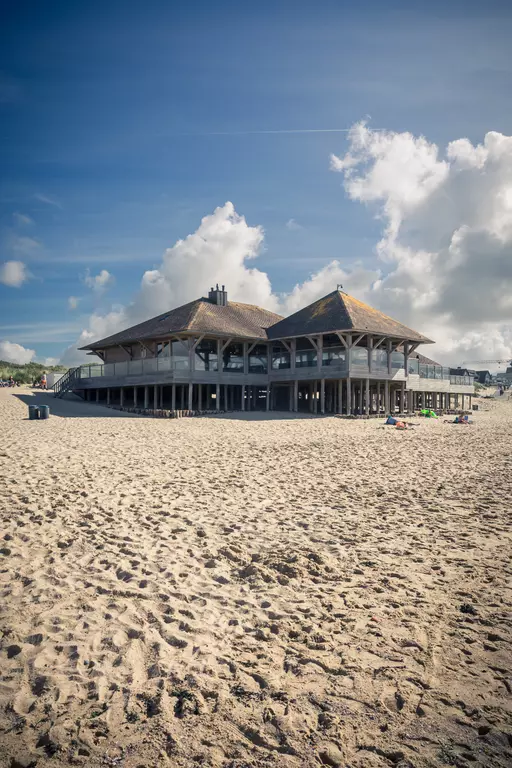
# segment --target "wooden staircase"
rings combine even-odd
[[[54,396],[57,397],[62,398],[65,393],[69,391],[72,391],[77,388],[80,380],[80,366],[70,370],[54,384]]]

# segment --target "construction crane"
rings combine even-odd
[[[512,360],[506,359],[496,359],[492,360],[477,360],[463,361],[459,367],[462,368],[466,366],[471,363],[476,364],[483,364],[512,365]]]

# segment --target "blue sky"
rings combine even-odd
[[[200,219],[230,199],[249,224],[264,227],[266,245],[256,264],[270,275],[274,291],[287,291],[331,260],[372,266],[381,226],[369,209],[346,198],[339,176],[329,172],[329,154],[346,152],[346,136],[341,133],[256,133],[266,131],[347,128],[368,115],[371,127],[422,134],[441,146],[461,136],[478,143],[489,129],[511,134],[512,110],[511,6],[505,2],[357,3],[339,2],[178,3],[168,2],[20,2],[4,12],[0,38],[0,262],[22,260],[31,275],[19,288],[0,284],[0,337],[36,350],[38,357],[57,357],[76,339],[92,310],[103,312],[128,300],[137,289],[143,272],[159,263],[164,249],[197,229]],[[105,268],[116,278],[107,292],[94,292],[84,283],[87,273],[95,275]],[[68,309],[68,296],[81,298],[77,310]],[[198,274],[198,296],[207,289]],[[301,227],[286,226],[291,218]]]

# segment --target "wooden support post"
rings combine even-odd
[[[218,382],[216,385],[216,410],[219,411],[220,411],[220,385]]]
[[[144,388],[144,409],[148,409],[149,405],[149,387],[146,385]]]
[[[109,405],[111,401],[111,389],[109,388],[107,388],[107,400],[106,398],[107,405]]]
[[[346,408],[346,412],[349,416],[352,412],[352,401],[351,384],[351,380],[350,375],[347,379],[347,391]]]
[[[175,411],[176,409],[176,384],[173,383],[171,389],[171,410]]]
[[[390,412],[390,385],[389,380],[385,380],[384,391],[384,402],[385,412],[387,416]]]
[[[386,346],[387,356],[388,374],[391,375],[392,373],[392,341],[388,338]]]
[[[120,389],[120,407],[123,407],[124,405],[124,389],[122,386]]]
[[[97,404],[99,401],[99,389],[96,389],[96,397],[95,397]]]
[[[224,405],[224,410],[227,411],[228,409],[228,396],[227,385],[224,385],[223,389]]]
[[[298,400],[299,388],[299,384],[298,380],[295,380],[293,384],[293,410],[294,412],[298,412]]]
[[[189,382],[188,389],[188,410],[191,411],[193,410],[193,384]]]
[[[365,385],[366,392],[365,395],[365,414],[369,416],[370,410],[370,385],[369,378],[366,378]]]
[[[245,409],[245,388],[246,390],[245,384],[242,384],[241,387],[241,410],[244,411]]]
[[[363,412],[363,392],[362,381],[359,381],[359,392],[358,390],[359,400],[358,409],[360,416]]]
[[[336,411],[338,414],[342,414],[343,410],[342,395],[342,391],[343,389],[342,384],[343,384],[342,379],[338,379],[337,392],[337,407]]]
[[[244,375],[247,375],[249,370],[248,347],[248,343],[244,341],[243,346],[243,369]]]
[[[198,408],[199,412],[203,410],[203,385],[198,383],[197,388]]]
[[[320,384],[320,410],[321,414],[325,414],[325,379],[321,379]]]
[[[293,413],[294,393],[294,389],[293,384],[290,384],[289,389],[289,411]]]
[[[153,392],[153,407],[155,411],[158,407],[158,385],[154,385]]]
[[[137,400],[138,400],[137,396],[138,392],[137,391],[137,387],[134,386],[133,389],[133,404],[136,409],[137,405]]]
[[[291,371],[295,373],[296,367],[296,339],[292,339],[290,344],[291,348],[290,359]]]
[[[269,411],[270,409],[270,383],[268,383],[266,389],[266,411]]]
[[[318,393],[318,381],[315,380],[313,385],[314,393],[313,391],[314,396],[313,401],[313,408],[315,415],[318,411],[318,401],[317,397]]]
[[[368,363],[368,367],[369,373],[372,373],[373,367],[373,336],[369,335],[367,337],[367,349]]]
[[[380,401],[381,395],[380,386],[380,382],[378,381],[376,385],[376,411],[379,415],[380,413]]]
[[[403,381],[401,385],[400,396],[400,411],[402,414],[405,413],[405,382]]]

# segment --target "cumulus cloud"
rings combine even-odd
[[[77,309],[80,300],[79,298],[74,296],[70,296],[69,298],[68,296],[68,309],[73,310]]]
[[[11,287],[19,287],[28,279],[29,275],[25,264],[20,261],[8,261],[0,265],[0,282]]]
[[[376,259],[371,267],[331,261],[286,295],[274,293],[268,275],[254,264],[263,247],[264,233],[261,226],[250,226],[229,201],[202,219],[196,231],[166,250],[158,267],[143,274],[139,288],[131,303],[105,314],[93,314],[78,341],[65,355],[66,362],[78,362],[76,348],[196,298],[217,282],[227,283],[230,299],[254,303],[284,315],[293,312],[334,289],[339,282],[349,292],[437,341],[430,354],[445,363],[512,356],[512,139],[495,132],[487,133],[482,144],[474,145],[467,139],[456,139],[443,150],[423,137],[404,132],[373,131],[362,122],[350,129],[348,151],[342,156],[331,155],[331,169],[342,174],[345,191],[351,200],[365,204],[382,224],[381,237],[375,248]]]
[[[97,292],[101,292],[114,282],[114,276],[105,269],[102,269],[96,276],[92,276],[88,269],[84,279],[86,286]]]
[[[291,231],[295,231],[302,230],[304,227],[297,222],[294,218],[290,218],[286,223],[285,227]]]
[[[279,295],[274,292],[267,274],[253,265],[263,246],[264,234],[262,226],[250,226],[242,215],[238,214],[230,201],[202,219],[196,231],[166,250],[157,269],[146,271],[142,277],[140,287],[131,304],[116,308],[106,315],[96,313],[91,316],[77,343],[66,351],[62,361],[71,364],[85,361],[82,353],[77,353],[76,348],[132,325],[203,295],[211,285],[227,283],[230,299],[259,305],[277,313],[286,314],[332,290],[349,276],[336,260],[311,277],[302,286],[296,285],[290,295]],[[356,266],[354,274],[350,274],[350,283],[367,287],[378,275]]]
[[[4,340],[0,340],[0,360],[18,364],[23,364],[31,362],[35,355],[35,350],[28,349],[19,344]]]
[[[383,275],[367,293],[368,302],[437,340],[435,355],[443,362],[457,363],[465,360],[512,356],[512,138],[495,132],[487,133],[482,144],[474,145],[466,138],[451,141],[444,153],[425,138],[406,133],[373,131],[363,123],[353,127],[349,135],[349,151],[342,157],[331,156],[331,169],[343,173],[345,190],[351,199],[373,207],[375,215],[382,220],[382,236],[376,248]]]

